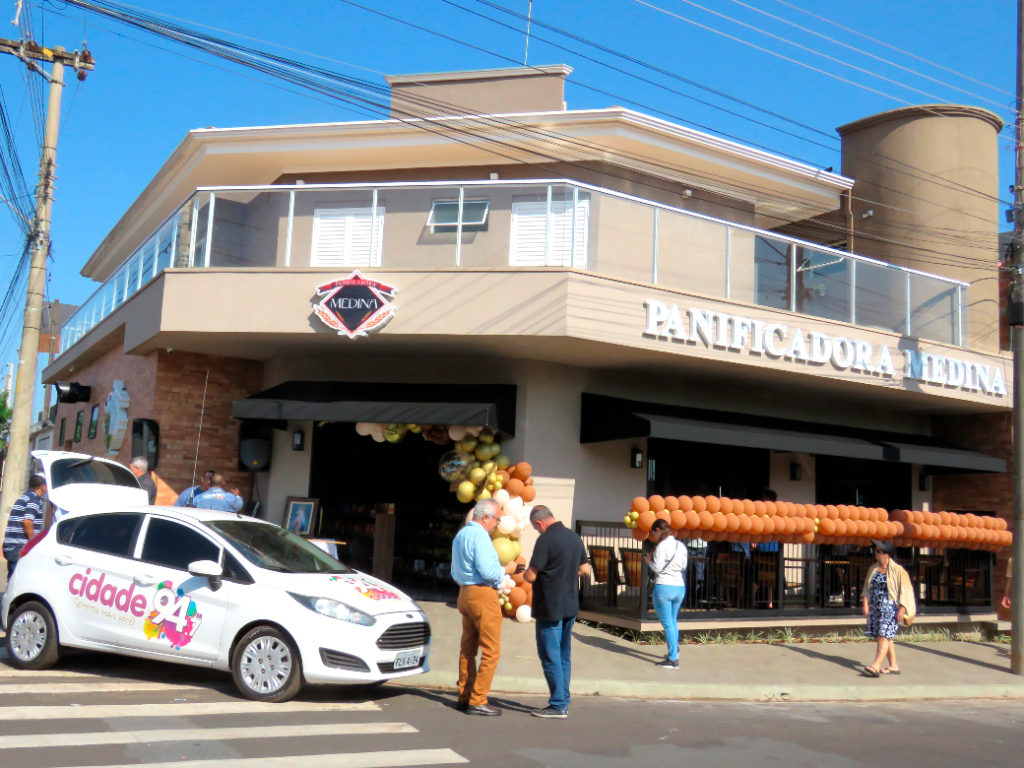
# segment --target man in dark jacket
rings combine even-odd
[[[147,491],[150,506],[154,504],[157,496],[157,488],[154,480],[149,471],[148,462],[144,457],[134,457],[129,464],[129,468],[132,473],[138,480],[141,487]]]

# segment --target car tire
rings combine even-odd
[[[9,617],[6,644],[9,660],[12,666],[25,670],[38,670],[50,668],[59,661],[60,653],[56,624],[50,609],[41,602],[31,601],[16,608]]]
[[[237,644],[233,654],[231,668],[236,687],[245,698],[255,701],[268,702],[284,702],[296,696],[304,684],[299,655],[292,641],[280,631],[270,626],[258,626],[246,633]]]

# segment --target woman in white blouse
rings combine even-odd
[[[668,647],[668,654],[665,660],[655,665],[660,668],[678,670],[679,638],[678,615],[685,596],[685,574],[688,558],[688,552],[685,544],[677,539],[667,520],[659,519],[652,526],[648,539],[656,546],[652,553],[645,556],[655,585],[653,596],[654,608],[663,626]]]

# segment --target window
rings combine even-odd
[[[98,460],[91,457],[83,459],[59,459],[52,464],[50,470],[52,487],[56,488],[75,483],[117,485],[135,488],[140,488],[137,480],[131,472],[119,465]]]
[[[66,424],[66,418],[61,418],[60,423],[59,438],[59,442],[62,446],[65,442]]]
[[[457,200],[449,201],[438,200],[433,202],[427,223],[433,233],[457,232],[458,226],[459,204]],[[463,200],[462,231],[467,232],[486,231],[489,206],[489,200]]]
[[[263,523],[238,520],[215,520],[205,524],[226,539],[250,562],[258,567],[274,571],[293,573],[351,573],[350,569],[314,545],[302,538],[281,528]]]
[[[548,205],[546,200],[534,202],[517,202],[512,205],[512,240],[510,252],[510,266],[561,266],[585,269],[587,265],[587,240],[589,228],[589,200],[578,200],[575,214],[575,244],[573,236],[573,206],[571,201],[553,200],[551,204],[551,237],[550,258],[548,254]]]
[[[144,544],[141,559],[146,562],[188,572],[189,563],[202,560],[220,561],[220,547],[195,530],[177,522],[157,517],[151,517]]]
[[[122,557],[131,557],[142,515],[127,513],[113,513],[74,518],[62,521],[57,525],[57,539],[60,544]]]
[[[79,411],[76,418],[76,423],[74,435],[74,442],[76,443],[80,442],[82,438],[84,417],[84,411]]]
[[[371,227],[371,207],[318,209],[314,211],[312,266],[345,267],[359,267],[380,266],[385,211],[383,205],[377,205],[375,225]]]
[[[88,436],[91,439],[95,438],[97,434],[97,430],[99,415],[99,404],[92,406],[90,417]]]

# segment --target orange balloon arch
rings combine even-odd
[[[645,541],[656,519],[665,519],[680,539],[757,543],[770,541],[783,543],[824,545],[833,544],[868,546],[872,540],[891,540],[896,547],[960,548],[995,552],[1013,542],[1005,519],[965,514],[896,510],[845,505],[798,504],[781,501],[754,501],[711,496],[654,496],[634,498],[624,520],[636,540]]]

